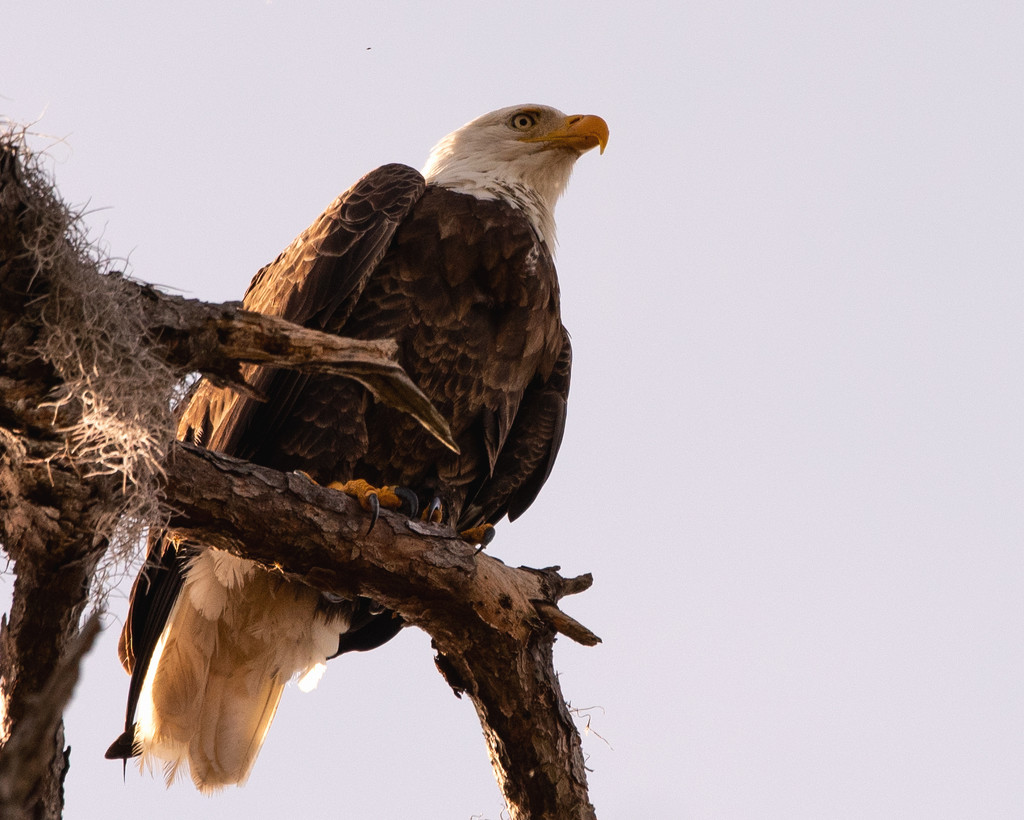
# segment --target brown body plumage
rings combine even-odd
[[[510,487],[523,486],[551,452],[568,388],[569,349],[560,318],[558,285],[550,253],[541,245],[525,215],[503,203],[425,185],[417,172],[402,166],[385,166],[361,180],[270,266],[258,274],[245,298],[245,307],[355,338],[392,338],[399,342],[400,362],[448,421],[460,452],[452,453],[409,416],[376,402],[356,381],[264,369],[250,377],[270,399],[264,403],[204,384],[183,419],[181,434],[207,446],[283,470],[304,470],[320,483],[360,478],[376,484],[398,484],[414,490],[423,504],[438,494],[449,521],[462,527],[498,519],[506,512],[514,494],[479,493],[493,473],[494,464],[515,425],[530,436],[529,444],[518,435],[519,459],[506,465]],[[383,201],[410,203],[378,264],[350,265],[350,254],[326,258],[324,248],[350,243],[352,199],[378,212]],[[531,402],[528,415],[518,416],[519,405],[527,391],[552,393],[550,402]],[[317,309],[322,291],[341,301],[331,310]],[[550,428],[551,435],[536,437],[534,425]],[[464,519],[461,508],[473,501],[472,516]]]
[[[447,449],[412,418],[379,402],[357,381],[255,367],[246,374],[266,398],[263,402],[203,383],[180,421],[179,437],[277,469],[302,470],[321,483],[359,478],[409,488],[423,505],[439,497],[446,522],[462,529],[519,515],[534,499],[554,462],[563,430],[571,357],[568,336],[560,320],[558,286],[550,248],[550,192],[539,198],[527,183],[494,173],[499,194],[480,189],[474,155],[465,166],[449,163],[426,180],[418,171],[399,165],[384,166],[367,175],[336,201],[272,263],[257,273],[245,297],[245,307],[339,334],[362,339],[393,338],[398,342],[401,364],[449,422],[459,453]],[[284,581],[251,563],[208,549],[179,555],[161,539],[153,539],[148,577],[137,582],[121,645],[122,659],[132,676],[126,732],[107,754],[166,760],[170,778],[187,761],[197,786],[205,790],[246,779],[286,683],[296,673],[315,683],[325,659],[337,652],[375,647],[396,633],[402,621],[364,601],[330,601],[303,585]],[[547,162],[563,177],[555,188],[556,199],[578,154],[606,140],[607,128],[598,118],[567,118],[552,109],[526,107],[495,112],[486,127],[511,131],[533,174]],[[484,118],[459,131],[478,139]],[[525,132],[516,116],[529,116],[534,131]],[[261,608],[274,613],[270,621],[257,615]],[[527,200],[514,199],[524,184]]]

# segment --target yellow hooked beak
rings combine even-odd
[[[565,146],[582,153],[599,145],[602,155],[608,141],[609,131],[607,124],[601,117],[594,115],[569,115],[562,125],[543,135],[521,138],[525,142],[548,142],[555,146]]]

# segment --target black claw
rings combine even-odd
[[[430,523],[434,523],[434,516],[441,510],[442,506],[441,500],[438,496],[434,496],[426,509],[424,513],[424,520]]]
[[[368,534],[372,531],[379,517],[380,505],[379,499],[376,493],[370,493],[367,497],[367,502],[370,508],[371,516],[371,521],[367,533]]]
[[[401,511],[409,518],[415,518],[419,510],[419,502],[416,494],[406,487],[396,487],[394,492],[402,501]]]

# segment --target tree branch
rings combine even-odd
[[[556,631],[590,646],[599,639],[556,607],[560,597],[589,587],[589,576],[565,580],[553,569],[513,568],[465,543],[452,530],[383,511],[372,531],[366,532],[370,517],[349,496],[318,486],[299,474],[285,474],[177,442],[167,462],[168,502],[179,511],[169,524],[179,537],[224,549],[290,575],[321,590],[350,597],[362,594],[394,610],[432,636],[440,670],[457,694],[466,693],[474,703],[484,729],[495,773],[514,818],[594,818],[588,798],[580,740],[564,701],[551,658]]]
[[[163,293],[148,285],[127,282],[147,301],[146,312],[160,357],[179,370],[198,370],[216,384],[231,386],[243,393],[260,398],[246,379],[249,374],[239,363],[275,366],[307,372],[339,375],[359,381],[384,402],[411,415],[450,449],[458,451],[447,422],[397,362],[397,344],[392,340],[363,340],[346,338],[301,326],[280,318],[245,310],[237,303],[211,304]]]

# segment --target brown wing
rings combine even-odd
[[[342,327],[389,245],[399,225],[425,191],[425,183],[418,171],[400,164],[390,164],[369,173],[331,204],[325,212],[270,264],[259,271],[248,288],[243,303],[246,308],[319,329]],[[300,395],[309,378],[298,373],[250,366],[244,370],[247,379],[269,400],[262,402],[204,384],[184,415],[179,428],[179,437],[243,458],[251,457],[259,441],[273,440],[282,423],[290,417],[296,398]],[[248,434],[257,414],[259,418],[259,437],[248,438]]]
[[[466,528],[485,523],[497,523],[506,513],[510,520],[515,520],[532,504],[549,475],[560,447],[564,429],[569,389],[572,353],[568,332],[562,327],[562,346],[553,370],[546,378],[540,373],[526,390],[496,461],[492,474],[463,511],[459,527]]]
[[[243,300],[248,309],[279,316],[307,326],[322,328],[330,321],[339,325],[355,303],[389,245],[399,224],[422,195],[426,184],[417,170],[393,163],[372,171],[332,203],[325,212],[269,265],[257,272]],[[255,445],[247,439],[254,415],[261,414],[259,440],[273,436],[301,393],[306,378],[288,371],[250,367],[245,376],[268,400],[262,403],[204,383],[200,386],[180,422],[178,436],[239,457],[248,457]],[[151,537],[147,563],[133,587],[129,611],[118,647],[122,663],[132,676],[127,707],[126,732],[108,751],[108,758],[130,755],[134,715],[148,663],[182,585],[182,560],[161,536]]]

